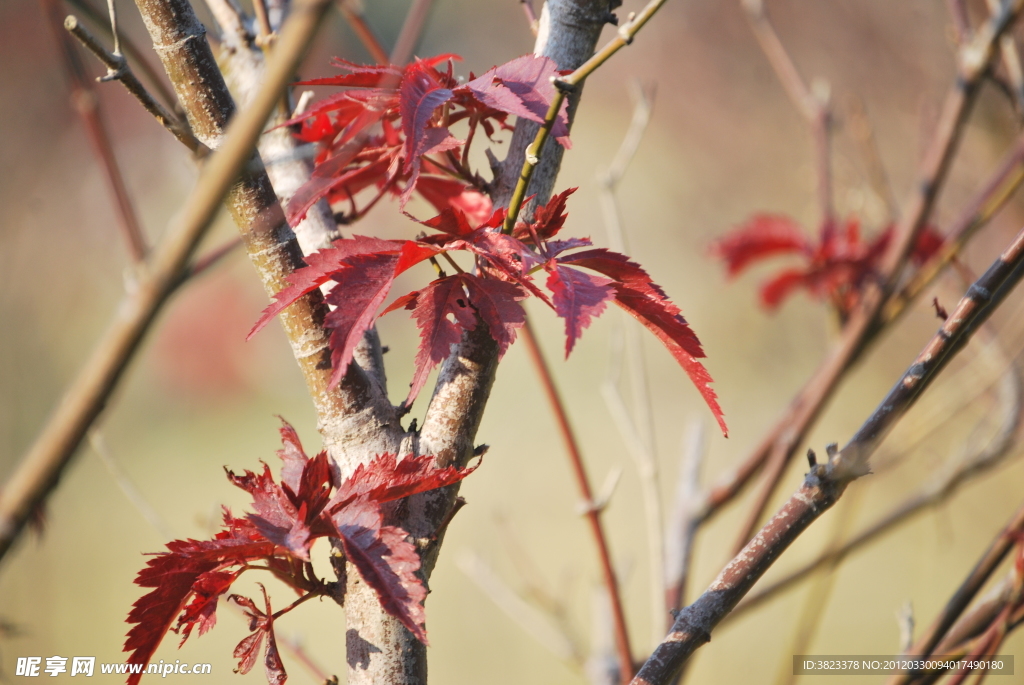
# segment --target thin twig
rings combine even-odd
[[[705,427],[702,421],[694,420],[684,435],[680,468],[673,509],[666,532],[666,581],[665,600],[666,614],[684,605],[686,591],[692,559],[692,550],[699,521],[698,517],[700,496],[700,472],[708,451],[705,435]]]
[[[471,552],[464,552],[456,557],[456,564],[462,573],[475,583],[484,594],[516,624],[563,662],[578,668],[582,662],[580,651],[572,639],[559,628],[553,625],[545,613],[530,604],[504,582],[492,568],[476,554]]]
[[[1017,538],[1024,529],[1024,504],[1013,515],[995,539],[981,556],[975,566],[928,629],[921,635],[907,653],[926,658],[931,655],[934,649],[954,624],[992,574],[1010,551],[1018,542]],[[890,680],[890,685],[903,685],[913,680],[913,674],[904,674]]]
[[[666,0],[652,0],[638,13],[630,14],[630,18],[618,28],[617,36],[599,50],[589,59],[569,75],[554,80],[555,96],[533,141],[527,148],[518,178],[508,206],[508,212],[502,229],[504,233],[510,234],[517,220],[533,174],[540,160],[540,153],[559,114],[568,94],[572,92],[591,74],[622,48],[632,43],[635,36],[660,8],[665,4]]]
[[[136,290],[125,297],[113,321],[37,439],[0,492],[0,558],[4,557],[33,511],[52,489],[94,420],[98,417],[162,304],[178,279],[190,256],[214,218],[222,201],[251,157],[251,152],[280,93],[290,79],[326,9],[326,0],[308,0],[296,6],[275,51],[261,95],[250,108],[238,114],[225,134],[222,145],[207,161],[196,184],[139,277]],[[255,222],[280,220],[275,216],[251,218]]]
[[[870,459],[882,440],[945,366],[967,342],[1024,275],[1024,233],[1023,229],[982,277],[974,283],[944,324],[875,410],[841,451],[830,449],[827,462],[820,464],[813,461],[803,485],[728,565],[700,598],[677,614],[670,634],[651,656],[633,680],[633,685],[662,685],[668,682],[696,649],[710,640],[710,633],[736,605],[770,566],[800,534],[837,501],[849,483],[868,473]]]
[[[811,561],[753,594],[736,607],[725,621],[732,621],[799,582],[820,568],[838,564],[855,552],[899,526],[908,523],[918,515],[949,499],[961,486],[1004,462],[1013,453],[1013,449],[1018,443],[1019,433],[1024,420],[1024,387],[1017,369],[1013,368],[1004,377],[1006,399],[1001,403],[1005,416],[999,432],[984,449],[967,459],[962,459],[952,468],[944,469],[934,480],[872,524],[838,546],[823,553]]]
[[[601,508],[596,506],[583,459],[561,398],[528,320],[522,330],[522,336],[552,409],[568,454],[574,477],[585,505],[585,514],[597,549],[604,584],[611,602],[614,622],[616,647],[620,663],[620,677],[623,683],[628,683],[633,673],[633,663],[627,626],[617,578],[601,520]]]
[[[404,65],[411,59],[425,27],[428,16],[433,5],[433,0],[413,0],[398,37],[390,55],[390,64]]]
[[[118,44],[126,56],[137,65],[141,73],[149,83],[150,88],[154,90],[167,109],[179,111],[176,97],[168,87],[166,81],[160,72],[150,62],[146,53],[142,50],[126,35],[119,35]],[[113,36],[106,16],[95,8],[86,0],[64,0],[69,4],[84,15],[90,22],[113,41]]]
[[[658,644],[664,629],[665,554],[664,549],[663,515],[656,456],[654,452],[655,434],[643,351],[638,327],[627,321],[622,328],[625,344],[620,354],[629,370],[629,378],[633,399],[632,419],[618,388],[618,368],[622,365],[613,360],[608,379],[602,386],[602,394],[633,459],[641,485],[648,541],[651,644]],[[631,81],[630,90],[634,105],[631,122],[609,168],[599,179],[601,191],[599,196],[610,248],[621,253],[627,253],[626,240],[616,190],[630,162],[634,158],[650,120],[653,108],[654,89],[645,89],[638,81]]]
[[[95,153],[101,165],[117,211],[118,225],[131,258],[137,265],[145,258],[147,247],[144,235],[115,155],[110,139],[99,110],[98,98],[74,44],[61,28],[60,8],[55,0],[40,0],[44,11],[61,55],[65,73],[69,83],[71,103],[84,124]]]
[[[384,65],[389,63],[389,55],[366,20],[362,0],[338,0],[337,5],[341,13],[376,63]]]
[[[811,88],[807,86],[779,37],[764,7],[763,0],[741,0],[755,35],[764,53],[791,100],[811,127],[816,153],[819,203],[823,225],[827,226],[834,222],[831,162],[831,116],[829,88],[824,81],[816,81]]]
[[[95,427],[88,432],[89,442],[93,452],[100,460],[123,494],[141,515],[159,535],[161,539],[166,540],[175,539],[166,523],[139,491],[112,455],[100,430]]]
[[[965,0],[947,0],[947,2],[953,27],[955,39],[958,44],[962,44],[968,40],[971,32],[970,28]]]
[[[841,338],[812,377],[792,401],[785,413],[742,464],[725,477],[709,492],[703,518],[708,519],[735,497],[766,463],[772,465],[756,506],[751,510],[747,528],[751,530],[759,519],[788,463],[846,372],[859,358],[868,345],[877,337],[879,314],[891,286],[879,287],[874,283],[869,283],[858,308],[846,323]],[[943,113],[919,172],[919,180],[894,232],[894,236],[880,268],[881,280],[889,285],[901,273],[914,240],[929,216],[939,190],[945,180],[952,155],[957,146],[967,114],[976,98],[981,77],[991,63],[994,43],[1010,26],[1024,6],[1022,0],[1010,0],[1004,6],[1004,11],[987,23],[974,39],[959,51],[959,74],[945,101]]]
[[[156,101],[134,74],[124,57],[107,51],[91,33],[72,14],[64,19],[64,28],[96,56],[108,69],[108,80],[119,80],[125,87],[159,123],[192,152],[199,156],[205,156],[210,150],[194,136],[186,122],[177,118]]]

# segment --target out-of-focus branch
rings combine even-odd
[[[424,30],[428,16],[433,5],[433,0],[413,0],[390,56],[390,64],[404,65],[411,59]]]
[[[940,120],[921,166],[918,183],[895,228],[893,237],[880,268],[881,280],[887,285],[867,284],[861,303],[844,326],[841,338],[808,382],[795,397],[783,415],[744,462],[715,486],[707,497],[703,519],[709,518],[743,489],[765,464],[772,464],[765,486],[748,519],[748,527],[758,521],[788,463],[846,372],[877,335],[879,314],[893,283],[901,274],[914,241],[930,215],[936,197],[946,177],[950,161],[959,141],[967,115],[977,95],[981,78],[992,63],[995,43],[1009,28],[1024,6],[1023,0],[1007,0],[999,14],[983,26],[969,44],[962,47],[958,54],[958,76],[944,103]]]
[[[532,0],[519,0],[521,6],[532,33],[536,37],[538,34],[539,23],[533,7]]]
[[[71,14],[64,21],[64,28],[76,38],[106,66],[111,74],[111,80],[119,80],[124,86],[160,124],[192,152],[201,157],[209,153],[209,149],[192,134],[187,122],[180,120],[163,107],[147,90],[134,74],[126,59],[122,56],[108,52],[90,32]]]
[[[741,0],[755,35],[764,53],[791,100],[809,124],[814,139],[819,202],[823,223],[827,225],[834,220],[831,162],[831,125],[832,119],[829,88],[825,81],[815,81],[812,88],[805,83],[778,35],[765,9],[763,0]]]
[[[662,685],[668,682],[697,648],[709,641],[711,632],[736,605],[770,566],[807,527],[838,500],[849,483],[867,473],[869,460],[882,440],[945,366],[999,305],[1024,274],[1024,233],[1023,229],[982,277],[974,283],[938,332],[842,450],[829,449],[828,460],[820,465],[810,453],[811,468],[802,486],[726,567],[700,598],[677,614],[669,636],[654,652],[633,680],[633,685]]]
[[[366,20],[362,0],[338,0],[337,5],[340,12],[377,64],[386,64],[390,61],[388,54]]]
[[[704,422],[694,421],[687,430],[684,440],[680,470],[673,509],[667,528],[665,563],[666,588],[664,601],[667,613],[683,606],[692,558],[692,549],[699,524],[700,480],[701,468],[707,454]]]
[[[103,169],[105,178],[115,204],[119,227],[131,258],[138,264],[144,259],[147,248],[145,239],[112,147],[110,139],[100,113],[98,99],[95,89],[69,36],[60,28],[62,22],[58,0],[41,0],[41,4],[62,58],[65,74],[69,83],[71,103],[84,124],[94,151]]]
[[[139,48],[128,35],[118,35],[119,46],[123,52],[137,67],[148,83],[150,88],[157,94],[165,107],[172,111],[180,112],[175,95],[168,87],[166,82],[160,71],[153,66],[144,51]],[[66,2],[81,13],[88,21],[106,37],[113,39],[113,33],[105,13],[99,11],[86,0],[66,0]]]
[[[621,326],[624,344],[613,352],[608,378],[602,386],[602,394],[632,458],[640,480],[648,544],[651,644],[657,644],[664,629],[665,554],[664,550],[663,513],[656,456],[654,451],[655,435],[645,363],[639,329],[631,320]],[[617,199],[616,190],[638,149],[651,118],[654,98],[654,87],[646,89],[637,81],[630,81],[630,91],[634,106],[630,125],[607,171],[599,176],[601,208],[610,248],[621,253],[628,253],[620,208]],[[624,365],[627,369],[632,395],[632,412],[628,409],[619,389],[619,371]]]
[[[580,494],[583,499],[584,510],[598,554],[603,581],[611,603],[616,648],[620,663],[621,680],[627,684],[632,675],[632,656],[628,631],[618,582],[601,520],[602,506],[595,502],[585,465],[563,403],[528,319],[522,330],[522,336],[557,422]]]
[[[252,167],[251,152],[274,103],[290,77],[322,15],[326,1],[312,0],[297,5],[295,14],[279,44],[263,92],[251,108],[235,117],[219,151],[208,159],[192,191],[139,276],[135,289],[123,301],[116,316],[43,430],[0,492],[0,559],[6,554],[34,509],[52,490],[92,423],[101,412],[162,303],[178,281],[187,261],[212,221],[223,198],[231,192],[229,201],[242,205],[247,183],[235,183],[241,170]],[[250,233],[272,234],[285,225],[277,202],[264,205],[264,211],[245,214],[239,205],[236,219]],[[292,328],[312,322],[313,305],[305,304],[305,321],[290,316]],[[279,250],[265,258],[281,257],[289,253]],[[315,369],[316,358],[305,363]],[[324,389],[329,378],[323,377]]]
[[[1019,536],[1024,530],[1024,504],[1014,514],[986,551],[981,556],[973,569],[947,603],[937,618],[912,646],[908,653],[927,658],[947,633],[1013,547],[1019,543]],[[914,673],[907,673],[890,680],[890,685],[904,685],[912,681]]]
[[[1013,196],[1024,181],[1024,135],[1020,135],[991,176],[969,202],[950,228],[942,246],[928,261],[918,269],[904,286],[890,296],[880,315],[880,325],[884,325],[899,317],[909,305],[961,251],[967,243]]]
[[[578,648],[570,637],[551,623],[545,614],[527,602],[506,584],[483,559],[470,551],[456,557],[456,563],[460,570],[498,607],[527,633],[562,661],[577,668],[581,666],[582,659]]]

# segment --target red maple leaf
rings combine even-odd
[[[281,483],[276,483],[267,466],[260,474],[247,471],[239,477],[228,471],[230,481],[253,495],[255,512],[242,520],[225,511],[224,530],[209,541],[175,540],[167,544],[168,551],[154,555],[138,575],[136,584],[153,589],[136,602],[127,619],[131,627],[124,649],[131,652],[127,663],[141,665],[144,670],[166,633],[173,629],[181,634],[182,645],[197,625],[201,636],[215,625],[217,603],[245,569],[264,568],[302,594],[298,601],[328,592],[327,586],[313,576],[308,552],[315,539],[326,537],[340,539],[347,555],[377,594],[385,610],[394,614],[417,637],[426,642],[422,602],[426,592],[416,574],[420,557],[402,529],[382,525],[381,504],[460,481],[475,469],[435,468],[433,456],[410,456],[400,460],[393,454],[385,454],[357,468],[352,477],[341,482],[334,463],[324,451],[312,458],[307,457],[293,428],[283,422],[281,457],[283,461]],[[259,611],[249,599],[234,597],[249,613],[252,632],[235,650],[240,672],[248,672],[256,661],[262,640],[267,639],[265,662],[269,682],[274,685],[286,679],[273,635],[273,615],[266,597],[266,612]],[[133,685],[141,679],[141,672],[130,675],[128,683]]]
[[[830,300],[842,317],[847,316],[857,304],[864,283],[877,275],[881,260],[891,239],[894,227],[890,224],[869,241],[861,239],[859,219],[850,216],[840,228],[828,221],[822,226],[817,244],[810,240],[801,226],[789,217],[780,215],[758,214],[711,245],[712,254],[726,261],[729,275],[734,277],[756,261],[783,254],[797,254],[805,263],[800,267],[784,269],[762,284],[760,294],[762,304],[769,310],[775,309],[790,295],[798,289],[806,289],[813,297]],[[932,227],[927,227],[919,234],[911,260],[920,265],[941,247],[943,239]]]
[[[268,684],[273,685],[282,685],[288,678],[278,649],[274,632],[274,618],[269,597],[264,586],[259,584],[264,600],[266,611],[259,611],[251,599],[238,595],[233,595],[229,598],[243,608],[243,613],[250,618],[249,630],[253,632],[241,641],[234,650],[233,656],[239,659],[239,664],[235,671],[237,673],[246,674],[252,669],[259,654],[260,647],[265,636],[267,642],[264,661]]]

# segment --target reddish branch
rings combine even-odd
[[[881,441],[944,367],[964,345],[1024,275],[1024,233],[1023,229],[982,277],[973,284],[944,324],[841,452],[830,451],[828,461],[819,465],[811,458],[811,468],[802,486],[726,567],[700,598],[677,614],[669,636],[654,652],[633,680],[634,685],[668,683],[695,650],[710,640],[711,632],[736,605],[777,558],[808,526],[837,501],[849,483],[867,473],[869,460]]]
[[[620,665],[620,679],[625,683],[629,682],[633,673],[633,664],[628,632],[619,586],[601,519],[604,504],[595,502],[584,462],[560,395],[528,320],[522,330],[522,337],[539,376],[546,396],[553,411],[569,457],[575,479],[586,508],[585,513],[598,553],[604,584],[609,597],[612,613],[615,643]]]

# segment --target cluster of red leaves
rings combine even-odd
[[[735,276],[752,263],[781,254],[797,254],[803,259],[803,266],[783,270],[762,284],[760,294],[763,305],[770,310],[777,308],[781,302],[798,289],[805,289],[816,298],[829,300],[843,317],[848,315],[856,305],[865,281],[877,275],[879,265],[892,237],[894,227],[890,224],[869,242],[861,238],[859,220],[850,216],[842,227],[826,221],[821,230],[818,242],[810,240],[801,226],[790,218],[782,215],[758,214],[713,244],[712,253],[726,262],[729,276]],[[919,236],[912,255],[913,262],[923,263],[942,246],[943,238],[932,229],[927,227]]]
[[[340,540],[345,554],[378,596],[384,609],[399,619],[416,637],[426,643],[424,601],[427,592],[416,574],[421,562],[415,548],[401,528],[383,525],[382,504],[458,482],[474,469],[434,468],[432,456],[407,457],[399,461],[394,454],[383,454],[369,464],[360,465],[349,479],[342,480],[337,466],[325,451],[309,459],[292,427],[285,422],[281,429],[283,448],[277,452],[283,463],[278,484],[266,464],[262,473],[227,474],[232,483],[252,494],[255,512],[244,518],[235,518],[225,509],[223,530],[211,540],[174,540],[167,545],[168,551],[153,555],[134,582],[152,590],[137,601],[127,619],[132,624],[123,650],[131,652],[129,663],[147,665],[168,630],[180,633],[182,645],[196,626],[201,636],[214,626],[218,601],[244,570],[265,569],[297,591],[301,597],[289,607],[274,614],[264,590],[265,612],[258,609],[250,598],[230,596],[249,616],[251,633],[235,649],[239,672],[247,673],[256,662],[261,645],[266,638],[265,667],[269,683],[277,685],[287,680],[274,638],[274,619],[309,597],[329,593],[329,586],[314,575],[308,552],[316,538],[327,537]],[[129,684],[138,683],[142,673],[130,675]]]
[[[328,97],[287,124],[299,126],[297,137],[320,146],[312,178],[300,188],[287,207],[288,220],[295,225],[315,202],[325,197],[332,203],[348,201],[351,205],[348,221],[360,216],[354,197],[365,188],[376,187],[377,193],[362,213],[387,192],[398,193],[403,207],[415,189],[439,210],[457,206],[479,223],[492,213],[489,198],[466,184],[481,185],[464,163],[478,125],[490,138],[498,127],[504,128],[509,114],[542,123],[555,91],[551,79],[558,74],[553,60],[528,54],[496,67],[462,85],[453,75],[452,61],[457,55],[441,55],[404,66],[361,66],[336,58],[334,65],[350,73],[302,82],[306,85],[343,86],[346,90]],[[564,146],[569,146],[567,115],[564,107],[555,123],[553,134]],[[455,139],[448,127],[463,120],[469,125],[466,141]],[[445,72],[435,68],[447,62]]]
[[[334,307],[324,321],[330,333],[334,385],[342,378],[364,333],[384,314],[403,307],[412,311],[421,335],[414,376],[406,403],[408,407],[422,388],[432,368],[449,355],[451,346],[482,320],[503,355],[526,320],[520,301],[532,294],[550,306],[565,323],[567,356],[592,318],[601,314],[609,301],[616,303],[657,336],[693,381],[726,434],[727,430],[707,369],[698,361],[704,354],[698,339],[678,309],[644,269],[624,255],[592,246],[588,238],[553,240],[566,221],[565,204],[574,187],[557,195],[537,211],[532,223],[518,223],[510,236],[500,231],[507,212],[499,208],[481,225],[475,228],[462,210],[450,207],[422,225],[438,231],[416,240],[383,240],[359,236],[334,242],[334,246],[307,257],[307,266],[289,276],[292,285],[281,291],[256,324],[250,336],[298,298],[334,280],[326,301]],[[425,287],[400,297],[378,313],[396,277],[413,265],[451,251],[466,251],[475,256],[477,275],[461,271],[438,278]],[[542,270],[548,275],[545,283],[551,297],[537,286],[531,274]]]

